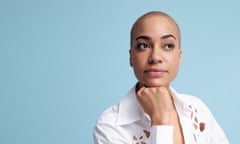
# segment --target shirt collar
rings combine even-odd
[[[117,120],[117,125],[122,125],[129,124],[144,118],[144,116],[146,116],[136,97],[135,86],[134,87],[129,90],[129,91],[123,98],[120,102],[119,105],[119,112]],[[179,94],[171,87],[170,88],[172,97],[173,95],[174,102],[177,107],[178,108],[182,109],[187,108],[188,104],[187,105],[186,100],[183,99],[180,94]]]
[[[119,107],[119,112],[117,121],[117,125],[123,125],[135,122],[135,121],[139,120],[144,116],[144,112],[138,101],[136,97],[135,86],[134,87],[130,89],[130,90],[123,98],[120,102]]]
[[[185,94],[178,93],[176,90],[171,87],[170,86],[171,94],[173,97],[175,105],[178,111],[182,112],[182,114],[190,114],[188,113],[192,110],[191,109],[189,106],[191,105],[191,101],[189,101],[189,100],[186,96]]]

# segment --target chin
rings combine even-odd
[[[160,81],[150,81],[148,82],[144,82],[143,85],[145,85],[147,87],[168,87],[169,85],[169,83]]]

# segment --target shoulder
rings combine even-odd
[[[189,103],[200,104],[200,105],[204,104],[203,102],[199,97],[184,93],[179,92],[175,90],[175,89],[171,87],[171,89],[170,87],[173,96],[176,100],[181,102],[185,104]]]
[[[188,104],[193,106],[196,107],[201,108],[199,109],[209,110],[208,107],[202,99],[196,96],[191,95],[187,94],[180,94],[180,95],[184,101]]]
[[[108,108],[104,111],[102,112],[98,119],[96,123],[99,124],[104,124],[115,125],[115,124],[117,120],[119,109],[119,104],[114,104],[116,105],[113,105]]]
[[[214,116],[206,104],[199,98],[195,96],[185,94],[181,94],[181,96],[188,104],[188,106],[187,106],[190,111],[190,117],[192,121],[194,126],[198,126],[194,128],[197,130],[196,131],[198,134],[199,139],[207,139],[213,143],[222,143],[227,144],[228,142],[227,138],[224,133],[222,129],[218,123]]]
[[[180,94],[181,99],[184,101],[185,105],[185,106],[189,108],[189,110],[195,111],[200,117],[204,117],[206,119],[212,119],[213,117],[212,113],[209,108],[203,100],[196,96],[191,95],[187,94]]]
[[[187,94],[179,94],[182,99],[188,103],[193,103],[198,105],[202,105],[205,103],[202,101],[203,100],[199,98],[199,97]]]
[[[114,143],[119,140],[124,141],[125,141],[124,137],[122,137],[122,133],[118,126],[117,128],[116,125],[116,121],[117,123],[119,105],[114,105],[108,108],[101,114],[96,123],[93,130],[94,143],[97,144],[110,143]]]

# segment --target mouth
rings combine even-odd
[[[161,69],[148,69],[143,72],[151,77],[160,77],[164,75],[164,74],[168,72],[168,71]]]

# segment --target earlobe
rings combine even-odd
[[[133,65],[130,59],[130,66],[133,67]]]
[[[180,66],[182,62],[182,49],[180,49],[179,57],[180,59]]]
[[[129,51],[129,61],[131,68],[133,66],[131,53],[131,48]]]

